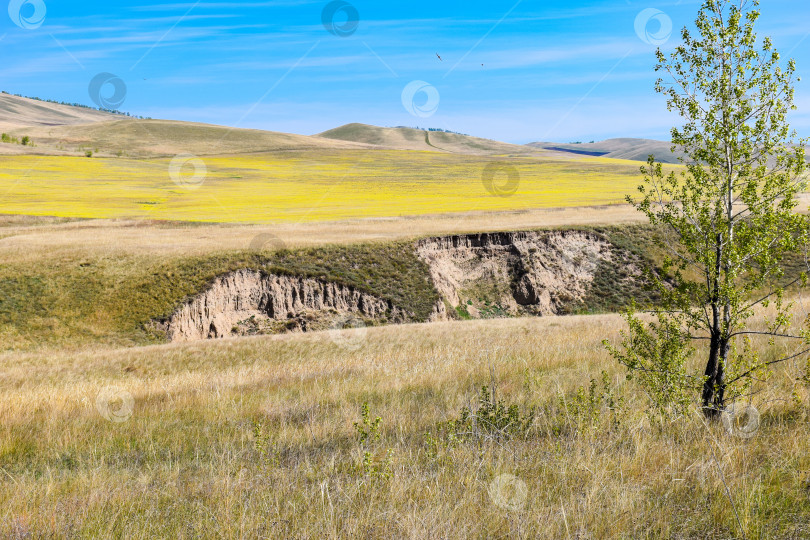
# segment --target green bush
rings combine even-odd
[[[507,405],[504,400],[497,400],[494,393],[487,386],[483,386],[478,397],[478,407],[474,411],[469,407],[462,407],[458,418],[437,424],[437,431],[444,441],[464,441],[470,439],[495,439],[500,440],[515,437],[526,437],[534,424],[537,409],[533,407],[523,415],[519,406],[515,404]],[[433,440],[432,435],[428,434],[426,439]]]

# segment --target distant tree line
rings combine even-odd
[[[47,99],[43,99],[38,97],[24,96],[20,94],[15,94],[5,91],[1,91],[2,94],[11,95],[24,98],[31,99],[36,101],[45,102],[93,110],[139,119],[152,119],[147,117],[132,115],[128,112],[124,112],[111,109],[91,107],[80,103],[74,103]]]
[[[470,136],[467,134],[458,132],[439,128],[424,128],[416,126],[417,127],[407,126],[395,126],[396,129],[414,129],[423,131],[434,132],[438,132],[454,134],[465,136]]]

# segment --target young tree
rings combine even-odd
[[[656,322],[644,323],[631,312],[627,314],[629,330],[624,333],[621,347],[608,347],[614,357],[629,368],[629,375],[638,377],[658,406],[686,406],[685,392],[700,392],[706,416],[717,416],[728,401],[748,392],[754,378],[767,376],[770,366],[806,354],[810,336],[807,328],[791,329],[793,303],[783,300],[786,287],[805,283],[803,275],[784,277],[785,256],[799,251],[807,235],[807,219],[797,212],[797,196],[805,187],[807,141],[797,141],[785,118],[794,105],[795,63],[791,60],[783,67],[770,39],[758,40],[754,27],[759,15],[758,0],[705,0],[696,20],[697,34],[682,30],[683,43],[669,56],[658,50],[656,71],[666,75],[656,83],[656,90],[667,97],[669,111],[677,111],[683,119],[683,126],[672,129],[673,148],[684,152],[684,171],[667,173],[652,157],[642,171],[644,178],[640,198],[627,200],[648,217],[651,224],[661,229],[667,254],[663,272],[669,279],[653,277],[663,299],[655,310]],[[764,335],[771,344],[782,339],[797,345],[789,355],[759,354],[751,338]],[[708,344],[704,374],[687,372],[697,342]],[[765,327],[757,328],[750,323],[756,307],[773,307]]]

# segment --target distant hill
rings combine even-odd
[[[595,156],[646,162],[649,155],[654,155],[659,162],[666,163],[679,163],[678,158],[679,154],[671,153],[671,143],[657,140],[633,138],[617,138],[593,143],[571,144],[565,144],[538,142],[527,144],[530,147],[582,155]]]
[[[537,152],[534,148],[506,143],[449,132],[424,130],[404,127],[389,128],[356,123],[352,123],[326,131],[315,136],[320,138],[367,144],[385,148],[409,150],[437,151],[479,155],[502,154],[532,154]]]
[[[120,115],[89,108],[61,104],[37,100],[4,93],[0,93],[0,128],[7,128],[43,126],[73,125],[121,119]]]
[[[656,160],[662,163],[680,163],[679,158],[684,155],[680,152],[672,153],[670,142],[636,138],[617,138],[593,143],[574,143],[566,144],[537,142],[528,144],[529,147],[578,155],[583,155],[646,162],[650,154],[655,156]],[[807,152],[810,159],[810,147]]]
[[[332,149],[349,148],[367,148],[366,145],[294,134],[234,128],[199,123],[165,120],[139,119],[83,107],[42,101],[0,93],[0,131],[19,138],[30,136],[35,147],[0,143],[0,154],[84,155],[89,150],[95,155],[119,156],[143,158],[175,155],[181,153],[189,153],[200,156],[209,155],[295,150],[318,148]]]
[[[101,111],[86,107],[42,101],[8,94],[0,94],[0,130],[19,139],[28,135],[33,141],[34,147],[17,144],[0,144],[0,154],[84,155],[87,151],[100,156],[116,156],[142,158],[157,157],[188,153],[201,156],[315,149],[353,149],[376,148],[429,151],[481,155],[531,155],[545,152],[539,149],[473,137],[457,133],[406,128],[388,128],[359,124],[350,124],[313,136],[244,129],[182,121],[142,119]]]
[[[173,156],[184,152],[200,156],[294,151],[314,149],[334,150],[375,148],[477,155],[541,156],[562,159],[574,159],[578,156],[597,156],[625,160],[646,161],[650,153],[663,163],[678,163],[678,156],[670,152],[670,143],[648,139],[620,138],[585,144],[564,144],[544,142],[516,145],[447,131],[402,127],[382,127],[357,123],[348,124],[311,136],[179,121],[136,118],[81,106],[43,101],[0,92],[0,132],[9,134],[16,143],[0,143],[0,154],[83,155],[90,151],[93,155],[141,158]],[[24,146],[18,142],[28,136],[35,146]]]

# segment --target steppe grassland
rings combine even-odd
[[[87,347],[82,350],[0,354],[0,537],[190,537],[358,537],[735,538],[797,538],[810,535],[808,393],[796,380],[796,365],[775,371],[772,388],[756,397],[763,424],[751,440],[730,436],[719,425],[706,427],[697,416],[669,424],[651,424],[645,414],[643,397],[605,353],[600,339],[615,339],[622,324],[617,316],[481,321],[367,329],[366,333],[314,334],[125,349]],[[193,252],[243,247],[261,228],[136,224],[132,227],[78,222],[3,233],[2,259],[46,260],[81,254],[112,259],[127,249],[148,260],[150,253]],[[497,388],[497,396],[526,410],[536,404],[543,410],[526,439],[468,441],[448,447],[432,445],[426,434],[471,403],[484,383]],[[132,162],[129,186],[137,195],[118,190],[117,208],[126,216],[132,201],[159,188],[198,198],[209,185],[185,193],[167,179],[167,161]],[[600,402],[596,421],[567,406],[603,370],[626,402],[616,417]],[[292,219],[279,225],[293,243],[318,244],[320,234],[360,236],[369,224],[300,226]],[[133,415],[120,424],[104,419],[96,402],[109,386],[133,395]],[[507,511],[490,492],[491,482],[501,474],[514,474],[528,489]],[[355,427],[364,401],[381,421],[381,440],[361,445]],[[497,230],[503,216],[492,215],[469,222]],[[381,221],[386,234],[401,237],[403,221]],[[77,199],[102,211],[88,187]],[[431,233],[434,218],[412,221]],[[507,218],[521,227],[522,213]],[[153,177],[143,174],[142,164],[150,165]],[[468,186],[480,187],[480,172]],[[789,400],[794,390],[802,405]],[[261,186],[259,173],[251,181]]]
[[[94,218],[127,218],[240,223],[278,223],[332,221],[348,219],[414,216],[445,213],[575,207],[620,203],[639,183],[638,163],[598,158],[488,157],[427,152],[370,150],[308,150],[304,151],[202,158],[207,174],[203,183],[194,182],[192,166],[184,167],[176,183],[169,174],[171,159],[143,160],[54,156],[4,156],[0,165],[0,207],[5,214]],[[485,167],[492,162],[507,163],[518,171],[520,182],[514,195],[500,197],[488,191],[481,180]],[[505,183],[508,177],[499,174],[494,182]]]
[[[346,331],[341,335],[306,334],[129,349],[98,349],[75,353],[0,356],[0,536],[230,538],[284,537],[295,538],[458,538],[741,538],[805,538],[810,530],[807,470],[810,465],[807,389],[795,383],[793,365],[776,371],[772,389],[756,397],[763,422],[753,438],[735,437],[695,416],[670,423],[649,422],[643,398],[606,354],[600,340],[616,338],[621,322],[617,315],[459,322]],[[498,398],[525,410],[538,405],[540,413],[524,438],[471,440],[444,445],[435,423],[457,417],[462,406],[474,405],[481,385],[495,386]],[[613,412],[600,399],[595,416],[578,405],[577,390],[606,370],[611,390],[626,401]],[[354,422],[361,422],[361,404],[368,402],[372,420],[380,416],[380,439],[361,443]],[[527,489],[493,490],[492,482],[503,474],[514,475]],[[130,417],[123,402],[97,403],[105,389],[134,398]],[[795,390],[803,405],[778,401]],[[115,423],[102,414],[123,411]]]

